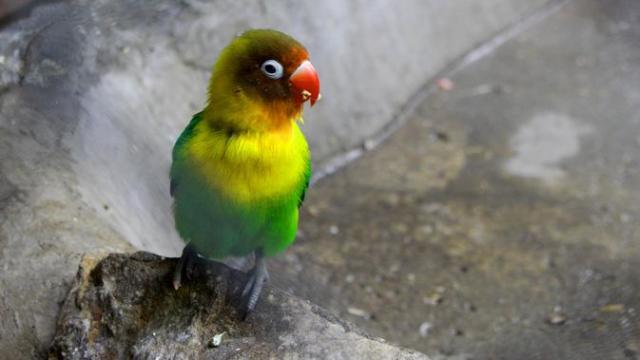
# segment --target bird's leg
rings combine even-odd
[[[176,265],[173,276],[173,286],[176,291],[181,287],[183,272],[188,280],[189,279],[193,270],[198,255],[197,254],[190,243],[184,247],[181,257]]]
[[[254,309],[256,305],[264,284],[269,280],[269,277],[266,266],[266,260],[265,260],[261,250],[255,250],[255,263],[253,268],[249,274],[249,278],[242,293],[242,297],[245,305],[244,308],[243,319],[246,319],[247,315]]]

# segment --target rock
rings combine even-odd
[[[171,276],[176,260],[141,252],[130,255],[111,254],[103,258],[85,255],[71,290],[63,305],[57,327],[57,332],[49,353],[49,359],[92,359],[115,358],[158,359],[248,358],[397,359],[428,359],[425,355],[396,347],[371,337],[313,304],[271,287],[266,288],[256,309],[245,322],[240,320],[236,309],[246,274],[221,264],[200,262],[191,278],[176,292],[171,286]],[[224,339],[211,347],[211,339],[224,333]]]

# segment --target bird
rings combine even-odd
[[[303,109],[306,102],[313,106],[320,97],[320,84],[318,74],[310,61],[307,49],[294,38],[280,31],[269,29],[251,29],[237,36],[221,51],[213,68],[208,87],[208,100],[203,110],[194,115],[177,139],[173,148],[170,175],[170,193],[173,199],[173,213],[176,228],[185,245],[173,274],[173,286],[177,291],[198,257],[217,262],[229,257],[247,257],[253,255],[254,261],[241,295],[243,319],[254,310],[262,290],[269,278],[265,258],[281,253],[293,243],[297,232],[299,213],[312,173],[311,155],[307,141],[298,124],[302,122]]]

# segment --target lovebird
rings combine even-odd
[[[170,172],[170,192],[173,199],[173,212],[177,231],[186,244],[173,274],[173,286],[177,290],[195,262],[196,257],[212,260],[220,260],[230,256],[247,256],[254,254],[254,264],[242,293],[244,317],[254,309],[262,289],[268,278],[265,258],[282,252],[294,242],[298,224],[298,211],[304,199],[312,171],[308,144],[298,125],[302,118],[304,104],[308,101],[312,107],[320,96],[319,77],[304,46],[287,34],[273,30],[261,29],[247,31],[233,39],[221,52],[214,66],[208,89],[208,100],[204,110],[194,115],[175,143],[172,153],[172,164]]]

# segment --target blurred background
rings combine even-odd
[[[144,250],[175,257],[183,247],[173,228],[168,173],[171,146],[190,118],[204,106],[209,71],[221,48],[237,33],[250,28],[273,27],[295,36],[308,48],[321,79],[323,100],[305,115],[304,130],[312,148],[316,178],[303,208],[297,244],[271,262],[272,284],[322,306],[371,333],[438,359],[636,359],[640,357],[640,226],[640,86],[640,3],[636,0],[529,0],[327,1],[323,2],[194,0],[141,2],[132,0],[4,1],[0,1],[0,289],[0,353],[12,358],[42,356],[53,335],[56,314],[84,252]]]

